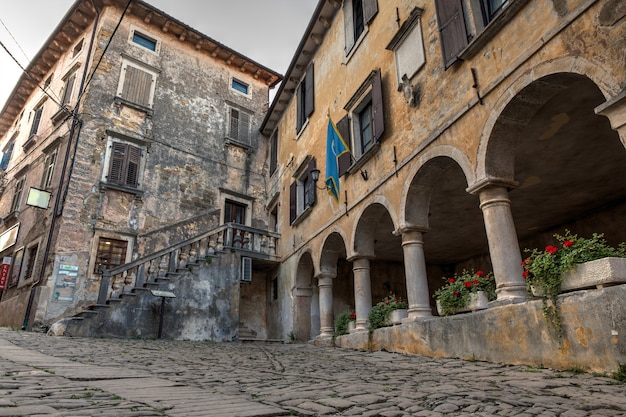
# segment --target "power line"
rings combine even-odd
[[[12,34],[11,32],[2,20],[0,17],[0,22],[7,32],[11,37],[22,53],[28,62],[30,63],[30,59],[29,58],[18,42]]]
[[[0,45],[20,68],[25,75],[32,81],[34,82],[39,89],[55,103],[60,106],[62,106],[62,104],[39,84],[39,82],[32,77],[28,72],[19,62],[14,56],[7,48],[0,39]]]

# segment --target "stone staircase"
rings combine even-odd
[[[267,262],[279,262],[275,251],[279,234],[232,223],[228,223],[150,255],[110,270],[103,271],[97,303],[86,307],[83,311],[72,317],[64,319],[51,326],[49,333],[73,336],[99,337],[154,338],[162,334],[165,338],[225,341],[238,340],[239,318],[234,315],[238,310],[241,258],[245,256]],[[243,338],[255,337],[243,325]]]

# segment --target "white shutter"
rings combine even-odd
[[[241,281],[246,282],[251,282],[252,278],[252,259],[249,257],[242,257],[241,260]]]

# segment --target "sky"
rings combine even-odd
[[[284,75],[319,0],[146,0],[150,4],[182,22],[232,49],[277,72]],[[75,0],[0,0],[0,40],[24,68],[40,49]],[[1,46],[0,48],[0,109],[4,107],[9,95],[15,86],[21,74],[21,69]]]

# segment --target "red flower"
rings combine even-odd
[[[521,263],[521,267],[522,265],[523,267],[527,265],[530,261],[530,258],[528,258],[524,259]]]
[[[545,251],[552,255],[556,254],[557,253],[559,249],[557,247],[550,245],[548,245],[545,249]]]
[[[473,282],[473,284],[477,285],[481,282],[477,279],[474,279]]]
[[[465,281],[467,282],[464,282],[464,286],[469,288],[472,287],[473,283],[469,281]]]
[[[449,284],[451,284],[455,282],[455,279],[453,278],[449,278],[448,281]]]
[[[574,244],[574,242],[570,240],[566,240],[563,244],[564,247],[567,248]]]
[[[454,289],[453,294],[455,297],[459,297],[460,295],[461,294],[457,291],[455,290]]]
[[[524,270],[522,274],[523,278],[526,279],[527,279],[529,272],[528,270]]]
[[[353,311],[353,313],[351,313],[349,317],[350,317],[351,321],[352,320],[356,319],[356,315]]]
[[[481,270],[479,270],[475,272],[475,276],[476,275],[480,277],[482,277],[484,274],[485,273]]]

